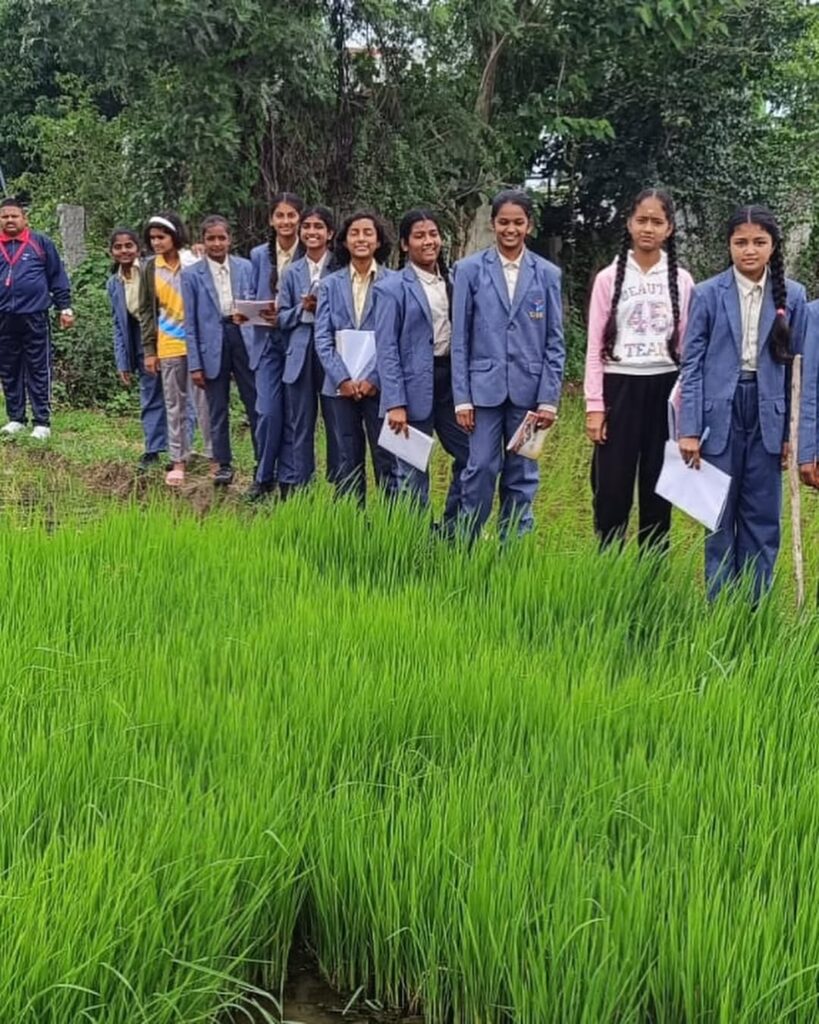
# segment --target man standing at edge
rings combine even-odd
[[[70,284],[64,267],[53,241],[45,235],[30,230],[24,209],[17,199],[7,198],[0,201],[0,373],[9,421],[0,430],[3,435],[15,435],[24,430],[26,423],[26,389],[31,407],[33,424],[32,437],[39,440],[50,438],[51,366],[51,348],[49,310],[53,304],[59,309],[61,329],[73,327],[74,317],[70,305]]]

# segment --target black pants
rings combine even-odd
[[[223,336],[222,359],[218,378],[206,378],[206,391],[210,416],[210,427],[214,461],[227,468],[232,462],[229,421],[230,387],[231,375],[235,380],[250,424],[253,441],[254,453],[257,458],[256,421],[256,394],[254,373],[250,370],[247,352],[239,326],[227,320],[223,325]]]
[[[638,486],[639,526],[638,539],[640,545],[666,546],[671,520],[671,506],[654,491],[662,467],[665,443],[668,438],[667,401],[677,375],[673,372],[647,376],[607,373],[604,377],[604,398],[606,409],[607,441],[595,446],[591,470],[595,527],[602,547],[624,540],[634,494],[636,479]]]
[[[26,389],[28,393],[34,425],[48,426],[50,421],[51,375],[51,345],[48,312],[43,311],[29,314],[0,313],[0,378],[5,396],[8,420],[26,423]]]

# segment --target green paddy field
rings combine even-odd
[[[677,521],[667,563],[595,553],[580,405],[570,400],[544,460],[537,534],[502,550],[491,536],[469,553],[430,537],[426,520],[373,503],[366,516],[330,501],[325,486],[286,504],[247,510],[233,494],[215,499],[203,474],[180,495],[166,495],[160,478],[134,479],[139,440],[133,424],[89,414],[61,414],[48,450],[14,442],[0,446],[0,1017],[3,1024],[188,1024],[296,1020],[281,1003],[297,947],[339,995],[337,1020],[393,1020],[392,1010],[434,1024],[768,1024],[819,1020],[819,622],[813,604],[819,570],[819,499],[803,493],[810,608],[796,614],[787,534],[774,595],[753,613],[740,595],[707,607],[701,585],[701,531]],[[241,465],[248,470],[249,444],[240,437]]]

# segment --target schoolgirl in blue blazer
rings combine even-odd
[[[326,207],[318,205],[304,210],[300,223],[300,240],[306,254],[294,262],[284,274],[279,291],[278,306],[278,324],[285,340],[285,360],[282,378],[284,387],[284,410],[283,433],[279,459],[279,486],[284,497],[291,488],[304,486],[312,480],[315,472],[315,433],[319,392],[323,379],[323,371],[315,349],[313,337],[319,284],[334,267],[330,248],[335,232],[334,216]],[[323,396],[322,405],[330,400]]]
[[[337,332],[344,330],[375,331],[374,284],[392,273],[382,266],[390,251],[386,229],[378,215],[371,211],[358,211],[345,221],[338,234],[335,255],[342,268],[323,279],[319,291],[315,329],[315,346],[324,371],[322,393],[329,401],[323,404],[327,436],[327,456],[328,478],[335,486],[337,495],[352,493],[363,507],[366,497],[365,450],[369,446],[377,485],[388,491],[393,487],[393,458],[376,443],[380,432],[379,398],[380,380],[374,359],[357,380],[352,378],[336,347]]]
[[[801,478],[806,485],[819,489],[819,405],[819,300],[808,304],[806,308],[806,325],[805,329],[803,371],[798,450],[797,454]]]
[[[204,253],[201,259],[184,270],[182,276],[188,366],[194,385],[205,390],[208,402],[213,457],[218,466],[214,475],[214,485],[225,487],[233,481],[232,452],[230,437],[230,381],[235,380],[250,426],[256,456],[256,395],[254,375],[249,366],[249,340],[254,328],[235,324],[233,304],[238,300],[251,298],[254,294],[252,266],[248,260],[230,253],[231,235],[228,221],[220,215],[211,215],[202,220],[201,231]]]
[[[451,289],[446,263],[443,257],[440,223],[436,214],[426,209],[414,209],[405,214],[398,228],[404,268],[376,285],[376,316],[377,362],[381,385],[380,416],[388,416],[388,426],[398,434],[411,426],[431,436],[434,431],[453,461],[451,481],[446,500],[442,526],[446,533],[454,526],[460,507],[461,477],[469,455],[469,437],[456,421],[452,391],[451,368]],[[429,503],[429,475],[400,460],[395,461],[395,489],[409,492],[423,507]]]
[[[461,506],[471,537],[479,533],[491,512],[497,479],[500,475],[500,534],[504,539],[512,528],[523,534],[533,526],[532,505],[539,479],[537,462],[506,450],[506,446],[528,411],[536,412],[539,425],[544,429],[554,421],[560,396],[565,355],[559,269],[525,248],[525,238],[532,226],[532,203],[526,192],[504,190],[492,202],[492,222],[497,244],[454,265],[452,363],[453,394],[458,422],[470,435],[469,459],[461,481]]]
[[[136,231],[126,227],[117,227],[110,236],[109,251],[116,268],[107,280],[107,291],[113,319],[113,339],[115,363],[119,379],[126,387],[130,386],[133,374],[138,376],[140,404],[140,416],[144,439],[144,451],[139,461],[139,471],[144,471],[157,462],[167,445],[165,407],[160,375],[145,372],[139,316],[139,264],[140,241]]]
[[[302,200],[293,193],[282,192],[273,197],[271,204],[269,241],[252,249],[250,255],[253,270],[254,292],[256,300],[271,300],[271,310],[262,316],[269,322],[269,327],[254,326],[250,341],[250,367],[254,372],[257,397],[257,467],[254,482],[246,496],[249,501],[261,500],[275,492],[283,429],[284,403],[282,378],[285,359],[285,342],[279,327],[276,307],[280,280],[287,268],[304,254],[298,240],[299,219],[304,206]]]
[[[804,331],[806,297],[803,285],[785,279],[781,231],[772,213],[760,205],[738,208],[727,224],[732,267],[696,287],[684,343],[681,369],[680,452],[690,466],[698,467],[701,456],[731,475],[732,482],[721,526],[705,541],[705,569],[709,598],[715,598],[724,585],[750,572],[755,600],[770,586],[780,543],[781,471],[787,452],[791,361],[801,348]]]

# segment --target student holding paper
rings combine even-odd
[[[436,214],[426,209],[414,209],[404,215],[399,227],[399,238],[404,266],[401,272],[383,280],[376,287],[376,325],[378,370],[382,385],[380,415],[388,417],[388,427],[399,435],[413,427],[431,436],[434,430],[452,460],[452,476],[443,516],[443,528],[447,531],[454,525],[460,508],[461,475],[466,466],[469,452],[469,437],[456,421],[452,392],[451,356],[451,291],[447,266],[443,256],[440,223]],[[429,503],[429,474],[397,458],[395,465],[396,490],[405,489],[424,507]]]
[[[252,332],[252,327],[241,327],[233,321],[233,300],[247,297],[253,291],[252,268],[249,260],[230,254],[231,236],[227,220],[217,214],[203,219],[201,230],[205,257],[182,272],[182,291],[188,352],[188,368],[194,385],[205,391],[208,403],[214,460],[218,465],[214,477],[214,486],[227,487],[233,480],[232,455],[230,437],[229,410],[231,377],[235,380],[250,424],[255,454],[256,396],[254,377],[249,365],[248,347],[244,337]]]
[[[801,480],[808,486],[819,489],[819,300],[808,304],[806,308],[806,328],[805,332],[798,450],[797,454]]]
[[[347,218],[338,234],[335,254],[342,268],[328,276],[320,285],[315,324],[315,346],[324,371],[322,393],[329,401],[323,404],[327,435],[328,478],[335,486],[337,495],[353,493],[363,507],[366,497],[365,449],[369,445],[377,485],[388,490],[392,484],[393,458],[377,444],[381,424],[378,395],[380,382],[376,364],[374,284],[392,273],[382,266],[390,251],[386,229],[378,215],[371,211],[360,211]]]
[[[258,462],[254,482],[245,496],[250,502],[263,500],[275,492],[283,428],[284,401],[282,380],[285,360],[285,342],[278,325],[277,302],[280,281],[290,265],[305,254],[298,240],[299,221],[304,205],[302,200],[293,193],[283,192],[274,196],[271,203],[269,241],[252,249],[250,256],[253,271],[254,293],[256,299],[270,301],[269,309],[261,314],[270,326],[253,328],[250,337],[250,366],[255,375],[257,427],[256,447]]]
[[[461,513],[473,538],[479,534],[491,511],[497,481],[500,476],[500,535],[503,540],[513,528],[521,535],[533,527],[532,504],[539,481],[538,462],[505,449],[529,411],[535,413],[540,429],[547,429],[554,422],[560,395],[565,356],[559,269],[525,247],[525,239],[532,227],[532,201],[525,192],[515,190],[500,192],[492,202],[492,224],[497,244],[454,265],[452,360],[453,393],[458,424],[470,435],[469,457],[461,482]]]
[[[294,262],[284,275],[279,292],[278,309],[278,324],[285,340],[286,350],[283,374],[284,394],[284,413],[282,441],[279,459],[279,485],[284,498],[292,488],[303,487],[312,480],[315,472],[315,432],[319,391],[323,380],[323,372],[313,341],[315,315],[320,281],[334,268],[329,247],[334,237],[335,227],[332,211],[318,204],[305,210],[300,220],[300,238],[306,254]],[[331,400],[322,396],[322,405]]]
[[[724,585],[736,581],[746,572],[751,573],[755,601],[769,588],[780,543],[781,469],[787,463],[790,367],[795,352],[801,351],[805,318],[805,287],[785,278],[781,230],[772,213],[761,205],[739,208],[730,219],[727,231],[732,267],[696,287],[683,349],[679,449],[687,464],[697,469],[702,456],[731,476],[732,481],[720,528],[705,539],[705,571],[709,598],[714,600]]]
[[[667,401],[676,379],[680,358],[680,340],[684,334],[693,286],[691,275],[677,265],[673,200],[665,191],[648,188],[638,194],[630,207],[617,259],[596,276],[590,302],[585,379],[586,433],[594,445],[591,473],[595,527],[602,548],[624,541],[635,488],[638,481],[639,526],[637,535],[640,546],[648,545],[666,547],[671,523],[671,505],[655,493],[667,439]]]

